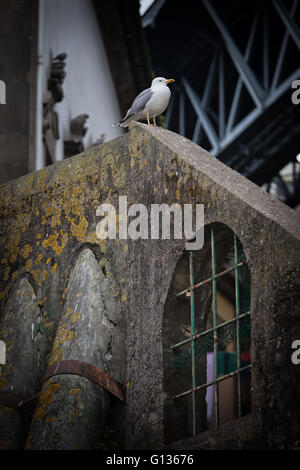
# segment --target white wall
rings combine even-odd
[[[68,55],[65,69],[67,74],[63,86],[65,96],[62,102],[56,104],[56,110],[59,114],[60,138],[57,144],[57,159],[63,159],[63,141],[69,138],[69,130],[70,120],[79,114],[86,113],[90,116],[87,122],[88,131],[84,139],[85,148],[89,146],[99,138],[102,133],[106,134],[105,141],[112,139],[122,133],[121,129],[112,127],[112,123],[120,118],[120,110],[105,51],[92,0],[40,0],[43,4],[43,19],[41,27],[42,63],[41,74],[42,90],[43,94],[47,88],[47,82],[49,70],[51,52],[53,57],[65,51]]]

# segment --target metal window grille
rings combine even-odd
[[[216,268],[215,234],[213,229],[211,229],[211,258],[212,276],[198,283],[194,284],[194,251],[189,251],[189,262],[190,284],[186,289],[178,293],[177,297],[185,295],[190,297],[190,306],[191,334],[189,338],[171,346],[172,351],[190,343],[191,347],[188,351],[191,355],[190,359],[191,367],[191,378],[192,388],[174,396],[176,400],[188,395],[192,395],[192,418],[193,436],[196,435],[196,394],[199,390],[206,389],[210,386],[214,386],[214,400],[215,424],[217,428],[220,424],[219,413],[219,383],[224,380],[230,377],[237,377],[237,411],[238,417],[242,417],[242,405],[241,374],[251,368],[251,362],[242,368],[241,357],[240,322],[247,319],[250,323],[250,310],[242,313],[240,307],[239,268],[248,264],[246,259],[239,261],[238,248],[238,237],[234,234],[233,242],[234,264],[230,267],[217,273]],[[196,350],[197,342],[209,334],[213,336],[214,372],[214,380],[200,385],[196,386]],[[220,333],[220,329],[228,325],[235,325],[236,359],[235,369],[229,373],[220,376],[218,369],[218,341]],[[234,272],[235,284],[235,315],[232,319],[225,321],[218,321],[217,286],[217,279],[218,279],[230,272]],[[208,283],[212,283],[212,307],[213,327],[198,333],[195,329],[195,301],[194,294],[195,290]]]

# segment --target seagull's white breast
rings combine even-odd
[[[149,114],[149,117],[152,118],[164,112],[168,105],[170,99],[171,93],[169,88],[165,85],[161,84],[160,86],[156,86],[152,88],[153,93],[151,99],[147,103],[145,107],[145,115]]]

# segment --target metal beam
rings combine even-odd
[[[266,100],[264,110],[261,108],[255,108],[236,125],[229,134],[225,135],[224,139],[219,143],[219,151],[223,150],[229,145],[248,127],[260,116],[261,116],[265,109],[272,105],[284,92],[290,88],[292,81],[298,79],[300,72],[300,66],[295,72],[291,74],[288,78],[275,89],[273,93],[269,93]]]
[[[230,111],[226,128],[226,134],[229,134],[232,128],[235,118],[237,110],[241,92],[243,81],[240,75],[239,76],[232,103]],[[256,14],[253,21],[251,29],[244,56],[244,59],[246,63],[248,62],[252,48],[258,21],[258,15]]]
[[[199,118],[197,118],[196,125],[195,125],[193,134],[192,139],[193,142],[198,143],[200,140],[201,126],[201,122]]]
[[[272,82],[271,89],[272,91],[276,88],[279,78],[282,67],[283,61],[284,59],[289,37],[289,32],[286,28],[284,35],[284,36],[279,54],[277,61],[275,70]],[[299,0],[294,0],[291,11],[290,16],[291,14],[291,18],[293,18],[295,14],[298,1]]]
[[[245,61],[235,43],[231,37],[226,27],[219,16],[209,0],[203,0],[203,3],[217,26],[222,36],[225,41],[228,51],[232,60],[240,74],[248,90],[254,101],[258,107],[262,107],[264,99],[265,93],[262,87],[255,76],[252,70]]]
[[[293,161],[293,183],[295,195],[297,191],[298,192],[300,193],[300,167],[299,163],[295,161],[294,163]],[[297,167],[299,170],[298,175],[297,172]]]
[[[158,0],[152,4],[146,11],[143,15],[141,21],[143,29],[144,28],[151,24],[155,22],[156,17],[163,6],[166,0]]]
[[[279,173],[278,175],[274,177],[273,181],[275,181],[278,187],[281,192],[285,197],[285,199],[288,199],[290,196],[290,192],[288,187],[284,181],[281,175]]]
[[[285,6],[282,2],[281,0],[272,0],[272,2],[278,14],[282,20],[289,33],[293,39],[299,50],[300,50],[300,30],[287,10]]]
[[[189,83],[185,77],[182,77],[182,83],[186,93],[194,109],[204,128],[208,138],[212,145],[215,151],[217,151],[219,144],[219,140],[217,135],[205,110],[204,109],[200,99],[198,95]]]
[[[185,136],[185,97],[183,92],[180,93],[179,102],[179,134],[183,136]]]
[[[165,117],[165,126],[168,130],[170,122],[175,101],[176,90],[174,90],[171,96],[171,97],[167,111]]]
[[[218,97],[219,129],[219,137],[221,140],[224,136],[225,132],[225,92],[224,88],[225,84],[224,69],[224,55],[223,51],[221,51],[219,57],[219,74],[218,93]]]
[[[299,78],[300,71],[300,67],[299,67],[276,88],[272,91],[274,92],[268,94],[266,99],[265,106],[266,108],[270,106],[272,104],[286,91],[291,88],[291,83]]]
[[[215,53],[211,62],[208,75],[206,81],[204,92],[202,98],[202,105],[205,110],[208,104],[212,93],[213,83],[214,83],[213,78],[217,60],[217,54]],[[199,139],[200,139],[201,125],[201,120],[198,118],[195,126],[192,140],[197,143],[198,143]]]
[[[210,63],[205,62],[209,69],[203,87],[203,93],[199,91],[198,86],[191,83],[189,77],[182,77],[182,89],[191,103],[196,115],[192,138],[195,143],[204,143],[201,139],[204,132],[212,148],[211,152],[215,155],[220,154],[231,144],[284,93],[288,91],[293,80],[299,78],[300,68],[295,71],[281,83],[277,78],[274,82],[275,74],[279,79],[286,48],[285,44],[290,33],[285,29],[282,44],[278,55],[274,60],[270,50],[271,46],[269,32],[271,26],[270,21],[271,7],[260,9],[261,16],[257,11],[253,19],[246,46],[241,55],[237,47],[233,42],[221,20],[217,15],[213,18],[216,23],[227,46],[223,51],[227,51],[237,70],[239,72],[230,108],[228,119],[225,104],[228,98],[225,93],[226,89],[227,69],[222,62],[227,60],[227,52],[222,59],[221,51],[217,51],[212,58]],[[243,119],[238,116],[239,105],[243,86],[248,90],[251,97],[249,85],[252,79],[247,80],[245,76],[248,70],[252,71],[249,66],[249,60],[256,40],[258,32],[259,24],[263,26],[261,46],[264,60],[261,83],[257,82],[257,78],[253,75],[263,96],[263,100],[253,100],[257,104]],[[166,123],[169,123],[172,108],[178,99],[178,115],[175,120],[174,127],[179,121],[179,130],[181,134],[185,134],[188,117],[185,113],[189,113],[189,104],[178,90],[174,100],[173,92],[166,118]],[[288,14],[292,17],[295,13],[298,0],[292,0]],[[206,7],[212,15],[216,14],[210,0],[202,0]],[[211,94],[218,93],[217,103],[214,99],[213,109],[209,108]],[[216,73],[220,74],[216,80]]]
[[[263,15],[263,75],[264,89],[267,90],[269,89],[269,25],[267,13],[267,7],[265,4]]]

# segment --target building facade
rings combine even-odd
[[[64,1],[34,0],[27,1],[17,0],[12,2],[3,0],[1,4],[1,51],[0,78],[5,90],[6,104],[0,106],[0,137],[1,141],[0,162],[0,184],[74,155],[96,144],[119,136],[122,131],[112,126],[113,122],[118,120],[138,92],[149,85],[150,68],[146,64],[141,27],[139,21],[139,2],[108,2],[87,0]],[[140,45],[131,47],[128,29]]]
[[[1,188],[3,242],[1,246],[1,339],[7,346],[7,359],[1,370],[1,444],[3,448],[52,449],[90,449],[95,448],[158,449],[239,449],[258,448],[295,449],[299,447],[299,365],[292,360],[293,346],[299,338],[299,230],[292,210],[188,140],[169,131],[141,124],[133,124],[129,133],[65,161],[28,175]],[[97,233],[100,204],[108,202],[118,208],[119,196],[126,196],[130,205],[134,202],[142,204],[150,211],[152,204],[204,204],[204,244],[201,250],[186,250],[186,239],[117,238],[100,239]],[[219,293],[226,279],[235,284],[233,307],[225,306]],[[103,445],[105,426],[114,431],[116,439]]]

